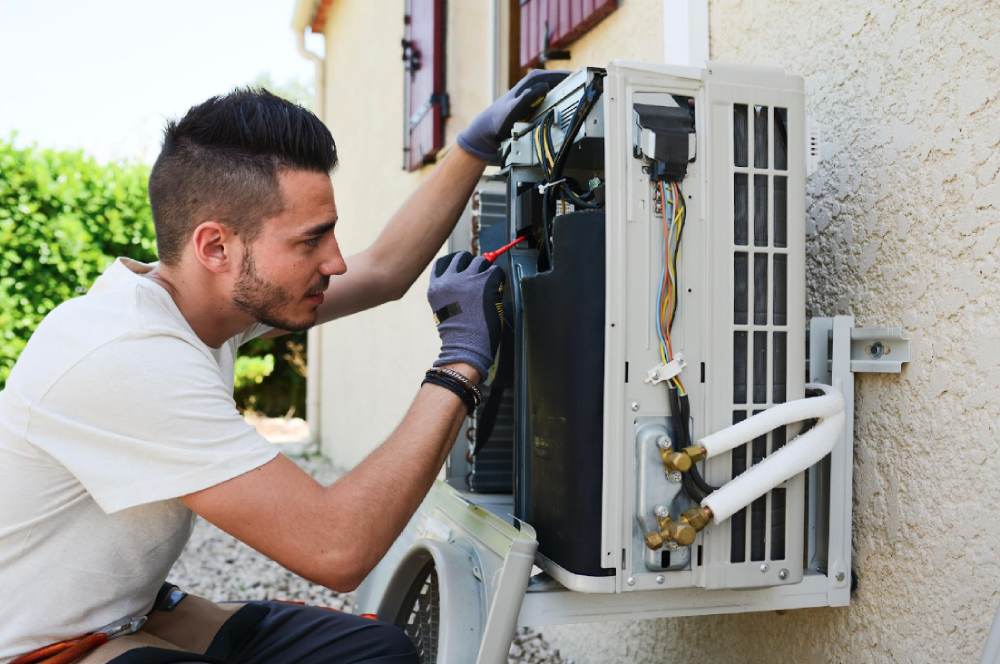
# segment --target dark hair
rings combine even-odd
[[[219,219],[249,243],[260,233],[262,219],[279,213],[284,208],[277,177],[281,169],[300,169],[329,174],[337,162],[336,147],[328,129],[312,112],[262,89],[245,88],[212,98],[190,109],[180,121],[168,121],[165,129],[163,146],[150,174],[149,193],[157,239],[159,258],[166,265],[176,264],[191,233],[198,223],[211,218]]]

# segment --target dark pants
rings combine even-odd
[[[203,663],[236,664],[293,663],[312,664],[329,663],[412,664],[420,661],[415,647],[403,631],[392,625],[328,609],[269,601],[252,601],[237,610],[220,626],[204,653],[149,646],[137,647],[106,661],[116,664]]]

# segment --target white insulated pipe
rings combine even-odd
[[[805,398],[773,406],[758,414],[699,440],[696,444],[705,448],[708,459],[721,454],[761,436],[780,426],[815,418],[829,417],[844,410],[844,401],[841,393],[828,385],[808,383],[805,389],[818,389],[824,392],[823,396]]]
[[[791,441],[786,445],[706,497],[700,504],[712,511],[713,523],[718,524],[790,478],[812,466],[830,452],[843,430],[845,416],[843,411],[823,419],[809,431]]]
[[[698,444],[705,447],[708,457],[715,456],[768,433],[777,427],[808,419],[819,418],[819,422],[809,431],[797,437],[705,498],[700,505],[711,509],[714,524],[718,524],[790,478],[812,466],[829,453],[842,433],[845,422],[844,401],[841,393],[829,385],[806,384],[806,389],[820,389],[824,395],[780,404],[750,418],[700,440]]]

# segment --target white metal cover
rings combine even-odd
[[[804,112],[802,80],[771,68],[711,66],[708,70],[617,62],[608,66],[604,97],[607,198],[607,297],[605,367],[605,453],[602,534],[602,565],[617,568],[615,591],[684,587],[735,588],[795,583],[802,579],[804,508],[804,478],[797,477],[747,511],[742,532],[742,557],[732,545],[734,528],[729,523],[707,528],[696,542],[690,570],[659,573],[645,569],[641,533],[635,519],[636,498],[635,419],[669,415],[665,386],[646,385],[639,377],[658,363],[654,327],[654,301],[662,258],[662,232],[653,207],[649,177],[633,154],[633,103],[672,105],[671,94],[695,99],[697,140],[696,156],[682,185],[688,208],[679,268],[681,297],[672,339],[689,364],[683,375],[691,400],[695,439],[732,424],[735,412],[751,412],[771,406],[776,396],[788,400],[804,397]],[[737,106],[746,108],[748,163],[737,165],[733,125]],[[714,484],[724,483],[735,473],[731,454],[710,461],[705,476]],[[736,320],[734,273],[745,262],[745,320]],[[775,113],[781,113],[786,128],[783,163],[775,165]],[[775,183],[784,205],[783,242],[775,242]],[[776,315],[775,266],[784,267],[782,318]],[[734,207],[740,200],[746,207],[744,237],[735,236]],[[774,440],[742,450],[747,464],[773,447]],[[744,344],[744,374],[734,368],[734,342]],[[754,184],[768,203],[755,210]],[[784,537],[771,537],[782,528],[771,519],[784,517]],[[742,200],[735,197],[742,181],[746,183]],[[768,140],[753,142],[766,128]],[[777,338],[785,351],[775,357]],[[784,377],[783,395],[774,390]],[[784,550],[770,546],[780,540]]]

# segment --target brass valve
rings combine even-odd
[[[680,520],[691,527],[696,533],[705,528],[711,521],[713,517],[711,509],[703,506],[688,509],[682,513]]]
[[[692,468],[693,464],[705,458],[706,454],[706,448],[696,445],[683,448],[682,450],[676,451],[669,449],[660,449],[660,456],[665,468],[669,472],[687,472]]]
[[[674,542],[681,546],[690,546],[694,541],[697,530],[687,523],[682,521],[673,521],[669,515],[656,517],[659,531],[648,532],[645,536],[645,542],[648,548],[655,550],[659,549],[667,542]]]

